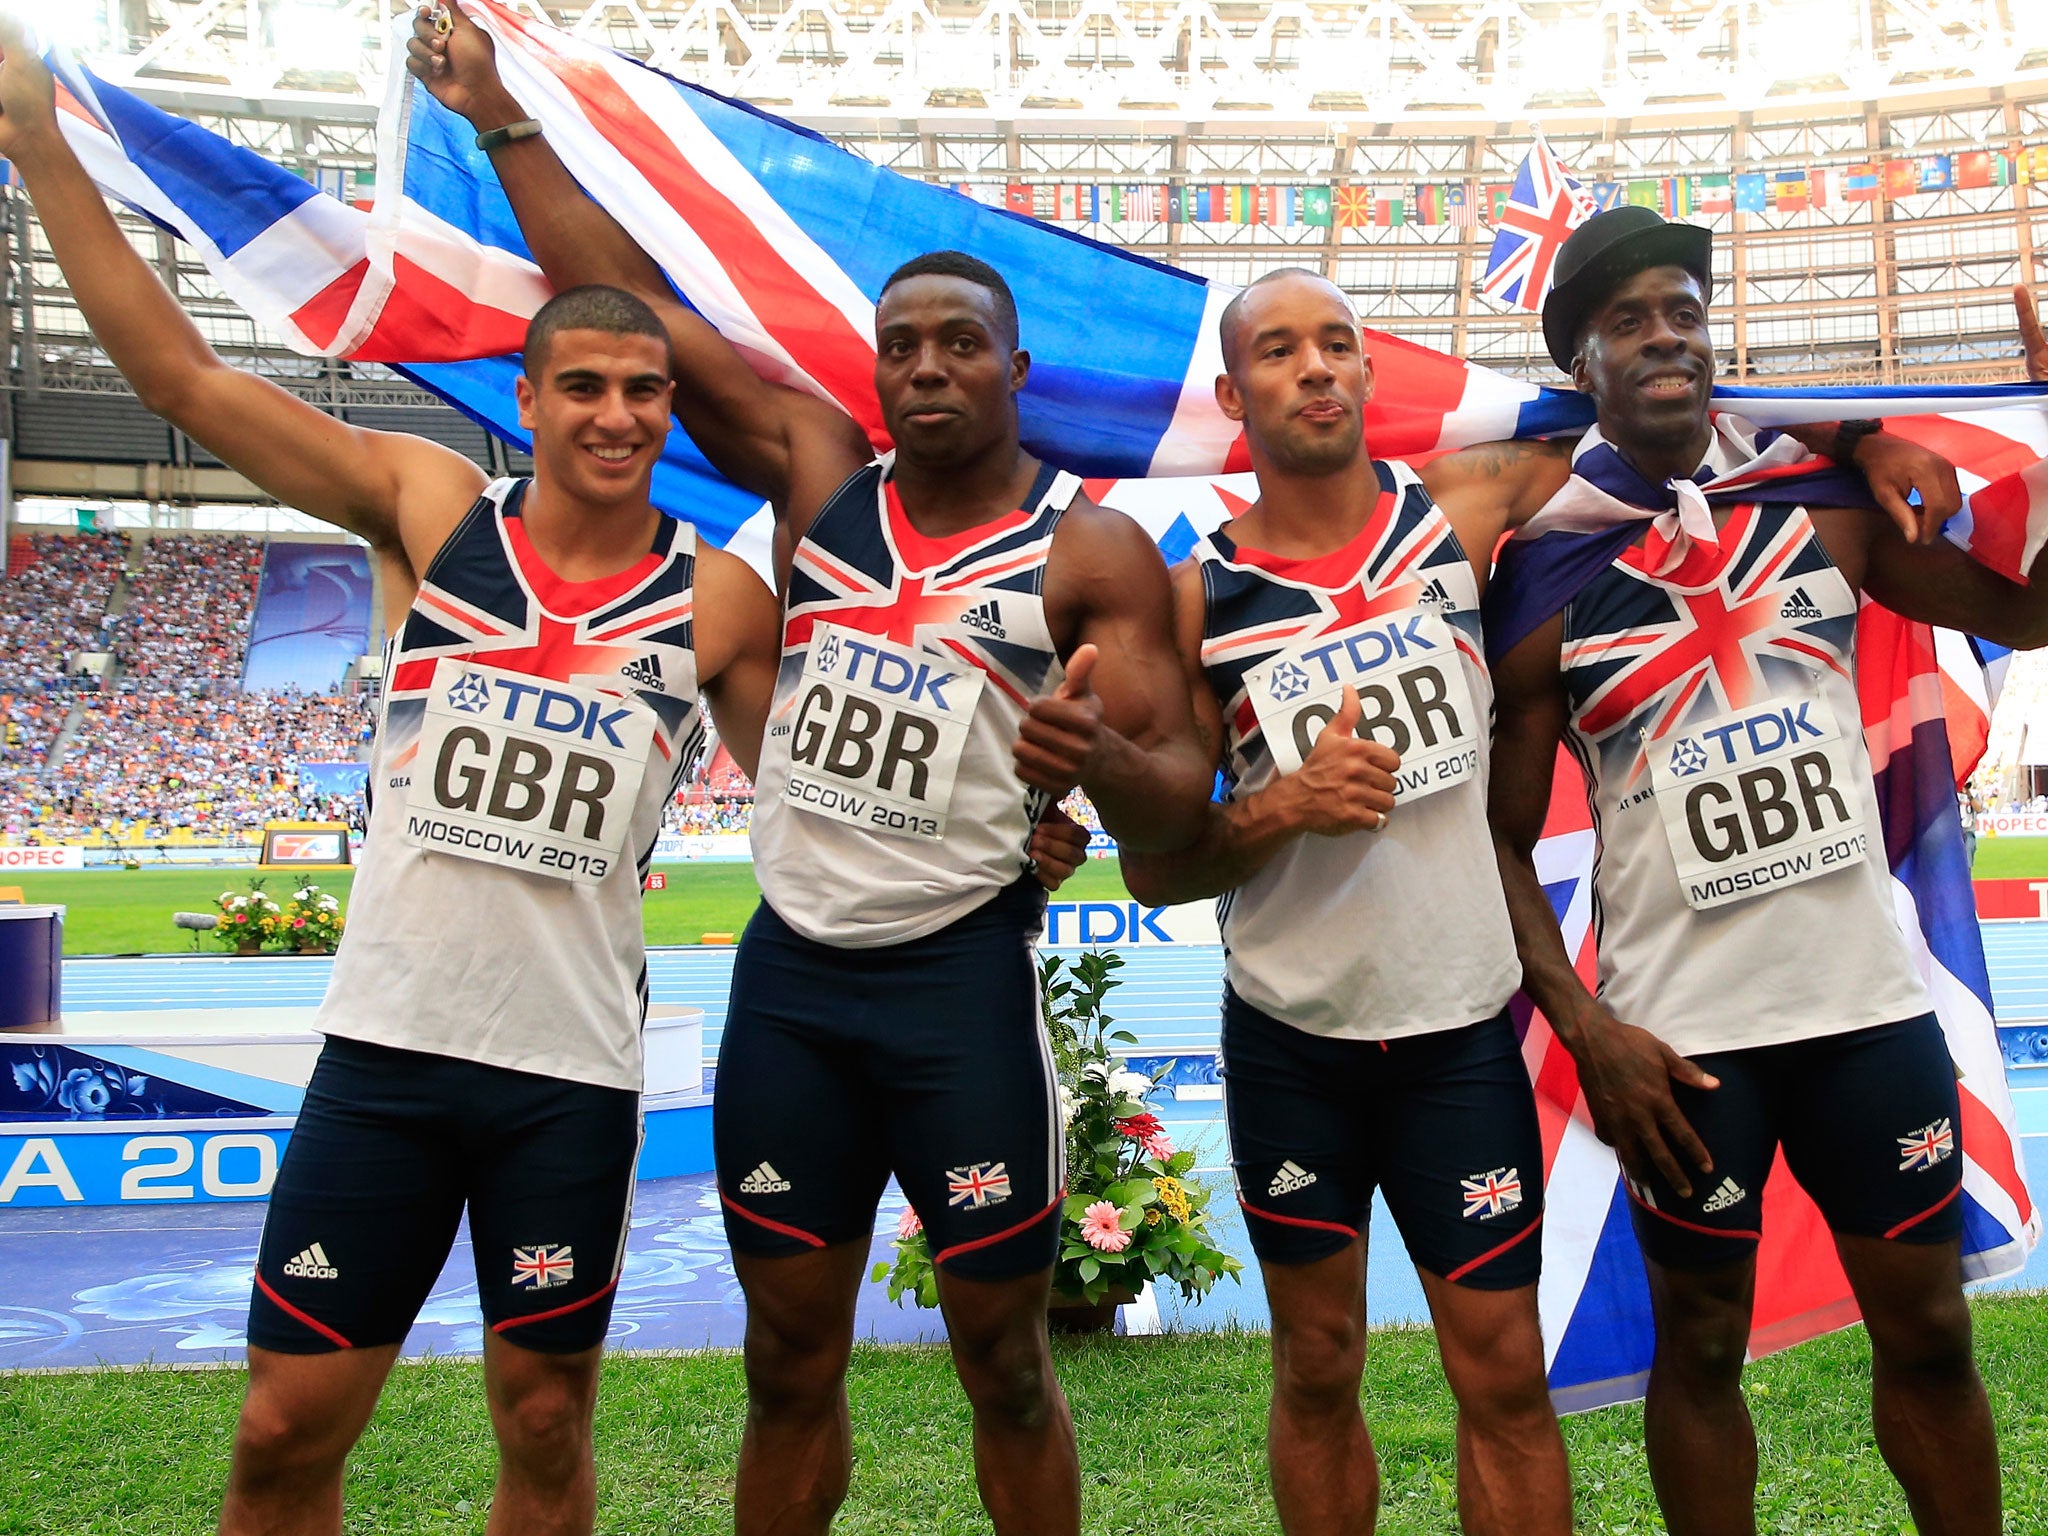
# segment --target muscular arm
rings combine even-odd
[[[873,455],[860,427],[836,407],[801,391],[764,381],[713,325],[679,301],[660,268],[613,217],[590,198],[570,174],[544,136],[499,146],[491,160],[535,259],[556,289],[598,283],[623,288],[650,304],[669,332],[674,359],[675,415],[720,474],[805,521],[841,481]],[[528,116],[498,76],[491,40],[456,7],[451,32],[440,36],[426,12],[415,18],[415,36],[408,46],[408,68],[438,100],[484,132]]]
[[[1436,457],[1419,470],[1425,489],[1452,520],[1474,560],[1490,560],[1493,544],[1500,535],[1526,522],[1562,488],[1570,473],[1570,462],[1576,439],[1490,442]],[[1468,540],[1462,521],[1481,537]],[[1492,538],[1482,537],[1490,529]]]
[[[2016,649],[2029,650],[2048,645],[2048,550],[2037,557],[2025,586],[1999,575],[1944,539],[1925,546],[1908,544],[1892,526],[1872,526],[1862,587],[1872,598],[1905,618],[1958,630]]]
[[[388,612],[410,604],[414,574],[423,567],[484,484],[483,472],[453,452],[420,438],[367,431],[332,418],[273,384],[225,365],[130,244],[56,124],[48,74],[16,34],[6,37],[7,59],[0,80],[0,116],[6,122],[5,154],[18,167],[76,301],[97,338],[148,409],[173,424],[279,501],[365,538],[385,562]]]
[[[1308,832],[1333,835],[1378,829],[1394,806],[1392,769],[1399,761],[1388,747],[1327,729],[1298,773],[1276,777],[1258,791],[1226,804],[1209,803],[1200,836],[1187,848],[1167,854],[1122,850],[1122,872],[1132,895],[1152,906],[1212,898],[1245,883],[1291,842]],[[1173,572],[1178,645],[1191,696],[1195,728],[1205,759],[1220,763],[1224,736],[1220,705],[1203,674],[1200,661],[1204,605],[1200,565],[1187,561]]]
[[[694,582],[693,625],[701,688],[709,702],[723,742],[750,780],[757,778],[762,741],[780,661],[781,614],[779,602],[747,564],[722,550],[700,546]]]
[[[1168,576],[1156,546],[1133,520],[1079,499],[1059,524],[1047,573],[1047,605],[1057,639],[1067,630],[1069,681],[1052,697],[1034,701],[1019,731],[1017,769],[1026,782],[1054,793],[1065,793],[1061,780],[1078,767],[1078,780],[1118,843],[1139,850],[1183,848],[1201,832],[1213,769],[1194,728],[1185,678],[1174,650],[1173,602]],[[1083,738],[1087,744],[1077,755],[1070,749]]]
[[[1488,794],[1488,817],[1523,971],[1523,988],[1550,1019],[1559,1039],[1569,1048],[1587,1011],[1596,1005],[1571,961],[1553,909],[1535,868],[1535,853],[1550,802],[1553,772],[1568,713],[1566,696],[1558,665],[1562,631],[1561,614],[1529,636],[1494,667],[1495,715]]]

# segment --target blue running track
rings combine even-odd
[[[8,1304],[0,1305],[0,1368],[237,1359],[263,1208],[260,1204],[0,1211],[0,1250],[11,1255]],[[628,1348],[736,1347],[743,1315],[711,1180],[708,1175],[641,1183],[611,1343]],[[311,959],[233,959],[205,956],[67,962],[64,977],[66,1013],[161,1009],[314,1006],[325,988],[330,963]],[[1149,1052],[1215,1048],[1221,951],[1208,947],[1131,949],[1110,1012]],[[2048,923],[1992,924],[1985,929],[2000,1020],[2048,1019]],[[649,957],[653,999],[705,1008],[707,1047],[714,1052],[722,1031],[731,949],[658,950]],[[408,1353],[479,1350],[481,1326],[465,1233],[408,1343]],[[1250,1259],[1229,1183],[1219,1106],[1213,1102],[1164,1103],[1159,1108],[1175,1141],[1200,1149],[1224,1248]],[[1421,1289],[1382,1205],[1373,1224],[1368,1303],[1375,1323],[1426,1320]],[[1224,1282],[1200,1308],[1160,1302],[1165,1326],[1264,1326],[1268,1314],[1254,1265],[1239,1286]],[[2048,1192],[2048,1071],[2014,1082],[2028,1175],[2036,1192]],[[886,1341],[936,1338],[936,1318],[890,1305],[880,1286],[863,1293],[860,1332]],[[892,1188],[876,1223],[875,1255],[885,1258],[902,1201]],[[2048,1244],[2024,1271],[2000,1287],[2048,1287]]]

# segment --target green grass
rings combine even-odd
[[[222,890],[246,888],[250,870],[143,869],[139,870],[24,874],[0,882],[21,884],[28,902],[66,905],[65,952],[71,956],[189,951],[190,938],[169,926],[175,911],[210,911]],[[646,894],[644,906],[647,943],[656,945],[695,944],[708,932],[740,932],[760,897],[751,864],[741,863],[659,865],[668,878],[667,889]],[[1115,860],[1090,860],[1061,893],[1073,899],[1121,899],[1125,893]],[[353,872],[335,871],[311,876],[346,903]],[[290,892],[295,881],[290,875],[268,875],[265,888],[275,897]],[[202,948],[215,953],[214,947],[202,940]]]
[[[1981,836],[1977,841],[1973,877],[1980,879],[2011,878],[2048,878],[2048,837],[2007,836],[1994,838]]]
[[[1055,1343],[1081,1442],[1085,1531],[1103,1536],[1231,1536],[1274,1529],[1263,1458],[1264,1404],[1270,1381],[1265,1336],[1226,1334]],[[170,1533],[212,1528],[243,1375],[225,1371],[74,1374],[6,1379],[0,1407],[0,1533]],[[729,1493],[744,1398],[739,1361],[728,1352],[673,1358],[616,1358],[607,1365],[598,1417],[601,1533],[705,1533],[730,1530]],[[1747,1378],[1762,1456],[1759,1530],[1784,1536],[1900,1535],[1913,1529],[1869,1435],[1867,1344],[1857,1329],[1753,1365]],[[848,1534],[985,1532],[971,1479],[968,1412],[939,1349],[861,1347],[849,1384],[857,1453],[852,1496],[835,1529]],[[398,1370],[348,1471],[351,1532],[481,1532],[490,1494],[493,1452],[475,1364],[449,1360]],[[1435,1536],[1454,1531],[1455,1425],[1428,1331],[1404,1328],[1375,1334],[1365,1396],[1382,1463],[1385,1536]],[[1978,1351],[1998,1424],[2012,1532],[2041,1532],[2048,1491],[2048,1297],[1979,1299]],[[1646,1536],[1661,1529],[1642,1460],[1640,1410],[1624,1406],[1566,1420],[1582,1533]]]

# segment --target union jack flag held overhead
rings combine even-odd
[[[1538,313],[1551,286],[1556,257],[1569,233],[1592,216],[1595,204],[1540,133],[1523,161],[1497,224],[1496,235],[1480,290],[1500,303]]]

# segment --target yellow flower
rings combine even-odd
[[[1179,1180],[1170,1176],[1159,1176],[1151,1180],[1164,1207],[1177,1221],[1184,1222],[1189,1220],[1191,1212],[1191,1203],[1184,1187]]]

